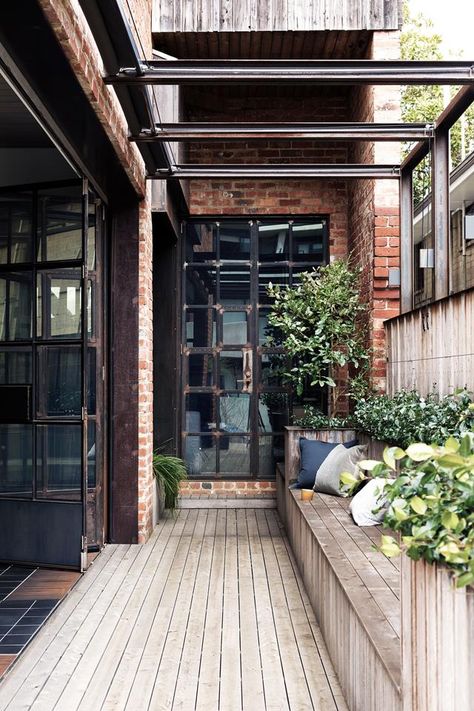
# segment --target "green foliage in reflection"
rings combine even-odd
[[[411,444],[405,451],[398,448],[386,448],[383,462],[366,461],[359,464],[362,469],[370,472],[370,476],[380,476],[391,480],[385,484],[383,493],[388,505],[384,520],[386,526],[400,534],[400,542],[390,535],[382,536],[380,550],[389,557],[398,555],[403,548],[411,559],[446,565],[455,574],[457,588],[474,584],[474,432],[470,431],[459,438],[449,437],[442,446],[428,445],[424,443]],[[394,479],[397,459],[399,463],[398,475]]]
[[[282,335],[282,344],[291,360],[291,366],[283,371],[284,379],[294,386],[298,395],[302,394],[306,385],[330,388],[330,410],[332,415],[337,415],[342,398],[365,383],[369,360],[369,354],[365,344],[364,315],[365,307],[360,301],[358,286],[359,272],[350,269],[347,260],[337,260],[314,271],[302,273],[299,283],[291,288],[269,284],[268,292],[274,302],[269,318],[270,325]],[[349,365],[352,375],[349,383],[336,381],[338,368]]]
[[[425,397],[414,391],[401,391],[390,397],[386,395],[373,395],[362,398],[356,404],[353,415],[353,426],[377,439],[405,448],[414,442],[442,444],[449,436],[460,436],[474,426],[474,406],[470,393],[465,390],[459,390],[442,398],[434,391]]]

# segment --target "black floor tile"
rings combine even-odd
[[[4,633],[8,632],[12,629],[12,633],[29,635],[30,636],[36,633],[36,631],[42,626],[34,625],[25,625],[17,624],[12,628],[8,628]],[[1,632],[0,635],[1,637]]]
[[[31,635],[25,635],[9,634],[1,640],[0,645],[19,645],[23,646],[27,644],[27,642],[31,639]]]
[[[23,648],[24,645],[4,645],[0,642],[0,654],[17,654],[21,652]]]

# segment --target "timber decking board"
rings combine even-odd
[[[181,510],[160,524],[147,545],[108,546],[84,575],[0,685],[0,709],[12,711],[22,708],[50,711],[76,711],[169,709],[217,711],[294,711],[316,709],[320,711],[348,711],[277,513],[271,510],[198,510]]]

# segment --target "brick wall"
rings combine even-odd
[[[141,543],[148,537],[152,526],[152,497],[154,482],[152,470],[153,433],[152,300],[152,232],[150,203],[145,178],[145,168],[140,154],[136,146],[128,141],[128,127],[120,105],[113,89],[102,82],[103,66],[99,52],[77,0],[39,0],[40,5],[60,44],[80,84],[114,148],[118,159],[123,166],[137,194],[137,201],[141,199],[139,213],[139,277],[136,285],[137,297],[140,306],[139,317],[138,357],[139,361],[139,410],[138,415],[139,437],[137,448],[139,454],[137,478],[139,508],[138,515],[138,538]],[[131,24],[138,43],[137,30],[141,35],[141,42],[146,53],[151,53],[151,3],[147,0],[128,0],[135,20]],[[123,339],[129,338],[130,334],[123,333]]]
[[[400,267],[399,236],[399,198],[397,181],[388,180],[364,181],[353,182],[350,192],[350,230],[349,248],[354,264],[361,266],[361,297],[368,306],[368,341],[373,350],[372,365],[372,385],[383,392],[386,385],[386,362],[384,320],[399,314],[399,287],[389,287],[389,269]],[[357,121],[396,122],[400,120],[399,95],[398,87],[377,86],[354,89],[352,97],[353,118]],[[373,144],[367,143],[355,144],[352,153],[352,159],[355,163],[372,161],[377,164],[399,164],[400,150],[398,144],[378,142]],[[369,56],[374,59],[395,59],[399,57],[399,34],[392,32],[374,32]]]

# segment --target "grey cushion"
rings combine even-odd
[[[369,480],[365,486],[353,497],[349,509],[356,524],[360,526],[370,526],[382,523],[387,507],[387,501],[383,491],[385,484],[390,480],[382,478],[375,478]]]
[[[341,445],[337,445],[328,455],[317,471],[314,486],[314,491],[338,496],[342,496],[340,489],[340,474],[345,471],[355,474],[357,469],[358,462],[367,455],[367,446],[361,445],[355,446],[348,449]]]

